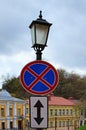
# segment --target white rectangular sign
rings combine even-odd
[[[48,118],[47,120],[48,116],[48,101],[47,97],[37,96],[38,97],[34,96],[32,97],[30,97],[30,124],[31,128],[47,128],[48,126]]]

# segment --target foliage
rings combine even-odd
[[[10,78],[9,77],[5,79],[4,83],[2,88],[5,89],[10,93],[11,93],[12,96],[19,98],[23,98],[24,99],[29,97],[29,95],[23,88],[20,83],[19,78],[18,76],[18,78],[14,77]]]
[[[86,76],[81,77],[81,76],[72,72],[73,73],[69,73],[62,69],[60,69],[58,70],[59,76],[59,83],[57,87],[56,88],[53,93],[54,93],[55,96],[62,96],[66,98],[72,97],[76,99],[86,99]],[[9,75],[8,77],[4,79],[3,88],[10,92],[13,95],[20,98],[28,98],[28,97],[30,94],[25,91],[27,90],[24,90],[20,83],[19,78],[20,77],[13,77],[9,78]]]
[[[86,130],[86,125],[82,126],[76,130]]]
[[[83,112],[83,110],[86,114],[86,100],[81,99],[81,101],[80,99],[77,103],[77,105],[79,112]]]
[[[58,96],[62,96],[66,98],[72,97],[76,99],[82,99],[80,98],[85,99],[86,99],[86,77],[85,76],[81,77],[80,75],[73,73],[69,73],[62,69],[60,69],[58,70],[59,76],[59,83],[57,87],[54,92],[54,95]]]

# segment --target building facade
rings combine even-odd
[[[1,130],[4,129],[9,129],[7,130],[12,129],[23,129],[24,125],[22,124],[24,124],[24,120],[23,120],[25,117],[25,101],[22,100],[17,98],[12,97],[6,90],[2,90],[0,93],[0,128]]]
[[[86,122],[86,114],[80,113],[77,107],[76,108],[76,103],[71,100],[66,99],[62,97],[57,97],[52,95],[48,95],[48,126],[47,130],[75,130],[82,125],[84,125]],[[30,112],[29,99],[25,101],[17,98],[12,97],[6,90],[2,90],[0,93],[0,128],[1,130],[4,129],[8,130],[12,129],[19,130],[31,130],[30,125]]]
[[[48,100],[49,108],[49,117],[48,122],[49,120],[48,124],[49,122],[48,126],[48,130],[74,130],[79,127],[79,116],[77,112],[77,109],[74,103],[70,101],[69,100],[62,97],[49,96],[49,102]]]
[[[79,116],[78,111],[76,107],[75,103],[74,103],[71,101],[62,97],[58,97],[51,95],[49,95],[48,98],[48,126],[47,130],[76,130],[79,126]],[[29,115],[30,117],[29,108],[29,100],[26,100],[26,116],[27,124],[26,126],[27,130],[30,129],[30,122]]]

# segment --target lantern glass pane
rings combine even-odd
[[[31,33],[32,43],[32,47],[35,43],[35,26],[33,25],[31,29]]]
[[[36,24],[36,44],[45,45],[46,45],[48,33],[48,30],[49,26],[45,25]]]

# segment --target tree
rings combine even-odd
[[[9,77],[5,79],[4,83],[2,88],[7,90],[7,91],[11,93],[11,95],[12,95],[19,98],[24,98],[22,99],[27,98],[31,95],[29,94],[28,93],[26,90],[24,90],[20,83],[19,78],[18,76],[18,78],[14,77],[13,77],[9,79]]]
[[[60,69],[58,70],[59,76],[59,83],[57,87],[54,91],[54,95],[58,96],[62,96],[66,98],[72,97],[76,99],[82,99],[80,98],[85,99],[86,99],[86,76],[81,77],[81,76],[73,72],[71,73],[69,73],[62,69]]]
[[[69,73],[62,69],[60,69],[58,70],[59,76],[59,82],[56,88],[53,92],[55,96],[61,96],[67,98],[72,97],[76,99],[82,99],[86,100],[86,76],[81,77],[81,76],[73,72],[71,73]],[[29,93],[25,91],[21,85],[19,78],[20,77],[11,77],[11,79],[8,75],[4,80],[3,87],[4,88],[8,91],[13,95],[20,98],[29,98],[27,97],[32,94]]]

